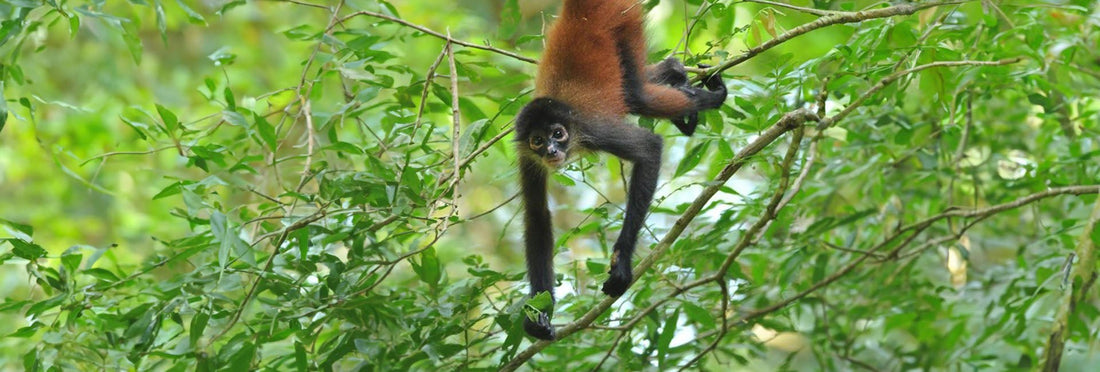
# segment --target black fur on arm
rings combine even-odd
[[[625,124],[592,125],[593,133],[589,134],[590,141],[588,148],[608,152],[634,164],[627,193],[628,201],[622,230],[614,245],[611,259],[610,276],[601,289],[606,294],[613,297],[621,296],[630,285],[633,279],[632,272],[632,259],[638,235],[643,224],[654,194],[659,176],[663,145],[662,137],[639,127]]]
[[[536,159],[526,155],[519,158],[521,183],[525,212],[524,218],[526,229],[525,239],[527,268],[531,289],[530,295],[534,296],[542,292],[549,292],[553,298],[554,275],[553,264],[553,237],[551,215],[548,207],[547,192],[547,169]],[[524,326],[527,333],[537,338],[549,340],[554,339],[554,331],[550,322],[552,305],[550,309],[539,309],[538,319],[532,320],[524,315]]]

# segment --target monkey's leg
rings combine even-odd
[[[684,134],[689,136],[693,134],[698,124],[698,111],[720,106],[727,94],[725,86],[720,76],[710,76],[697,86],[692,86],[688,84],[687,72],[682,63],[677,59],[670,57],[657,64],[646,67],[647,84],[641,87],[641,95],[632,97],[633,111],[648,116],[668,117],[675,126]],[[670,92],[667,88],[649,87],[647,85],[666,86],[673,88],[681,94],[686,96],[687,102],[679,99],[676,92]],[[676,108],[686,106],[690,108],[680,110],[681,115],[677,115]],[[698,65],[702,68],[710,67],[705,65]]]
[[[728,94],[720,77],[712,77],[706,81],[705,88],[685,85],[676,87],[649,83],[644,84],[639,92],[628,95],[628,102],[632,112],[643,116],[671,118],[681,132],[686,135],[692,135],[697,125],[697,112],[704,110],[720,107]]]
[[[638,234],[643,224],[654,194],[659,175],[663,140],[660,136],[636,126],[623,124],[596,125],[591,141],[590,147],[607,152],[633,163],[633,170],[629,184],[627,208],[621,232],[613,247],[609,279],[603,284],[602,291],[613,298],[622,295],[632,282],[632,256],[634,252]]]
[[[688,79],[686,70],[683,64],[677,59],[673,57],[669,57],[656,64],[652,65],[646,67],[646,74],[647,82],[654,84],[673,86],[683,86],[688,85]]]
[[[543,292],[549,292],[553,299],[554,272],[553,267],[553,238],[551,214],[548,207],[547,192],[547,170],[537,160],[524,156],[519,159],[520,168],[521,186],[525,208],[525,234],[526,258],[532,297]],[[524,329],[530,335],[539,339],[550,340],[554,339],[555,333],[551,322],[553,305],[548,309],[538,309],[536,320],[524,315]]]

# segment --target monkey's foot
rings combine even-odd
[[[602,285],[602,291],[609,296],[614,297],[618,297],[622,295],[630,285],[632,281],[632,275],[630,267],[628,265],[625,269],[621,269],[614,267],[609,271],[610,276],[606,282]]]
[[[544,340],[555,340],[555,332],[550,321],[549,313],[540,311],[538,317],[537,321],[533,321],[528,317],[524,315],[524,328],[527,334],[533,337]]]

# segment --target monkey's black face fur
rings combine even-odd
[[[539,158],[546,167],[553,168],[559,167],[567,160],[570,150],[570,130],[572,119],[569,106],[557,101],[546,98],[538,98],[531,102],[522,110],[517,119],[516,130],[516,139],[519,151]]]

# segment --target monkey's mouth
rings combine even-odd
[[[565,162],[566,158],[565,154],[561,152],[557,154],[553,155],[548,155],[543,158],[546,164],[552,167],[559,167]]]

